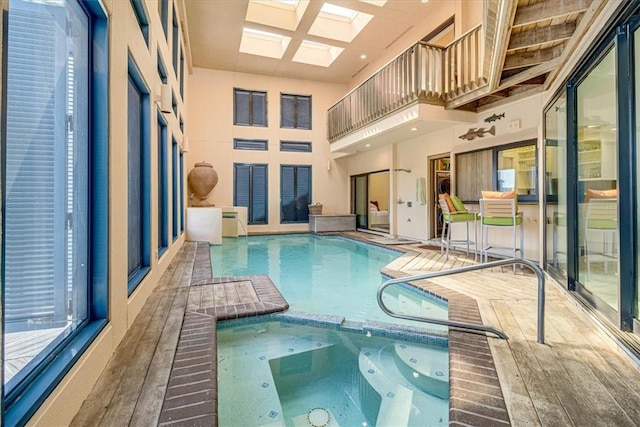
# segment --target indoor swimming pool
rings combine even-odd
[[[291,307],[285,313],[219,322],[217,335],[218,353],[219,420],[221,426],[324,426],[443,426],[448,424],[449,375],[446,327],[395,319],[383,313],[376,301],[377,288],[388,278],[379,271],[403,253],[337,236],[318,236],[310,234],[292,234],[223,239],[223,245],[211,246],[213,277],[268,275]],[[408,285],[391,286],[384,295],[385,304],[395,312],[447,319],[447,303]]]
[[[289,304],[292,310],[318,314],[342,316],[350,321],[365,322],[388,322],[443,331],[447,331],[444,327],[394,319],[383,313],[376,302],[376,290],[386,278],[380,274],[382,268],[401,255],[402,253],[338,236],[319,236],[311,234],[291,234],[287,235],[270,235],[231,239],[225,238],[222,245],[210,246],[213,277],[257,275],[268,275]],[[394,286],[385,293],[384,301],[390,309],[401,313],[447,319],[447,306],[443,301],[408,286]]]

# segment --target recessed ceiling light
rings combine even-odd
[[[421,0],[422,3],[426,3],[430,0]]]
[[[367,57],[367,55],[365,54],[363,54],[359,57],[362,59],[366,59]]]
[[[417,131],[419,129],[417,127],[413,127],[409,130],[413,131]]]
[[[367,144],[364,146],[369,147],[371,146],[371,144]]]

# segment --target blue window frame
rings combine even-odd
[[[144,0],[130,0],[132,7],[140,28],[146,44],[149,46],[149,21],[147,13],[144,4]]]
[[[164,254],[168,247],[169,240],[168,235],[168,159],[167,153],[168,149],[167,127],[167,123],[160,111],[157,113],[158,163],[158,259]]]
[[[162,25],[163,31],[168,42],[168,18],[169,4],[169,0],[159,0],[158,5],[159,3],[159,10],[160,18]]]
[[[176,117],[178,116],[178,104],[175,92],[172,91],[172,108]]]
[[[234,206],[245,206],[248,210],[248,224],[252,225],[257,224],[268,224],[268,164],[256,164],[234,163]]]
[[[262,91],[254,91],[234,88],[234,125],[259,126],[267,127],[267,93]]]
[[[157,58],[157,62],[158,74],[160,79],[163,84],[167,84],[167,74],[166,67],[163,60],[159,50],[158,48]]]
[[[178,64],[179,38],[180,40],[179,34],[178,19],[177,14],[177,10],[174,6],[173,11],[173,26],[172,37],[173,41],[172,46],[172,54],[174,74],[178,77]]]
[[[179,216],[179,184],[180,180],[179,175],[179,149],[178,144],[175,138],[173,138],[172,143],[172,195],[173,199],[172,208],[172,237],[174,242],[178,236]]]
[[[107,322],[108,310],[108,115],[107,70],[93,64],[107,64],[108,20],[98,3],[69,0],[60,5],[15,1],[9,1],[7,40],[4,47],[7,57],[6,80],[6,131],[2,141],[5,172],[3,179],[2,253],[3,357],[5,363],[2,405],[4,425],[24,425],[82,354]],[[28,358],[15,353],[11,344],[26,333],[37,329],[51,337],[31,346]],[[66,28],[73,29],[74,38],[67,37]]]
[[[311,200],[312,171],[311,166],[305,165],[281,165],[281,174],[280,178],[281,186],[281,223],[304,223],[308,222],[308,205]]]
[[[260,139],[252,139],[234,138],[233,144],[233,148],[237,150],[249,150],[268,151],[268,140]]]
[[[185,213],[184,198],[182,193],[184,186],[184,158],[182,150],[180,150],[180,172],[179,179],[180,189],[179,193],[180,215],[180,233],[182,234],[184,231],[184,223]]]
[[[185,70],[184,63],[184,55],[183,50],[185,49],[181,49],[180,58],[180,71],[179,84],[180,94],[183,100],[184,100],[184,74]]]
[[[151,263],[150,247],[150,147],[149,116],[150,112],[149,91],[131,57],[129,63],[128,96],[128,107],[127,111],[128,123],[128,166],[127,170],[128,178],[128,291],[130,295],[149,271]]]
[[[311,105],[311,96],[307,95],[299,95],[281,94],[281,127],[284,128],[307,129],[311,129],[312,108]]]
[[[312,152],[312,143],[304,141],[286,141],[282,140],[284,141],[280,141],[280,151],[287,152]]]

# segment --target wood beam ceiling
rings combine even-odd
[[[521,68],[530,67],[550,61],[560,56],[562,52],[564,45],[560,45],[552,48],[543,49],[532,52],[527,52],[527,51],[507,56],[502,70],[511,70]]]
[[[508,50],[513,50],[533,47],[542,44],[563,41],[571,38],[576,28],[575,22],[569,22],[563,24],[555,25],[543,28],[537,28],[515,34],[512,35],[509,42]]]
[[[513,25],[514,27],[532,24],[539,22],[544,21],[563,16],[583,12],[587,10],[592,0],[546,0],[530,6],[518,7]]]

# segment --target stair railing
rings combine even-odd
[[[377,300],[380,307],[385,313],[393,317],[421,322],[453,327],[465,330],[489,332],[503,339],[509,339],[503,331],[489,326],[427,317],[408,315],[391,311],[385,304],[382,299],[383,292],[387,287],[397,284],[404,284],[408,282],[452,275],[489,268],[519,264],[527,266],[536,274],[538,283],[538,303],[537,342],[544,345],[544,322],[545,300],[545,275],[542,269],[536,264],[528,260],[517,258],[512,258],[446,270],[431,272],[419,275],[410,276],[388,280],[381,285],[377,292]]]

